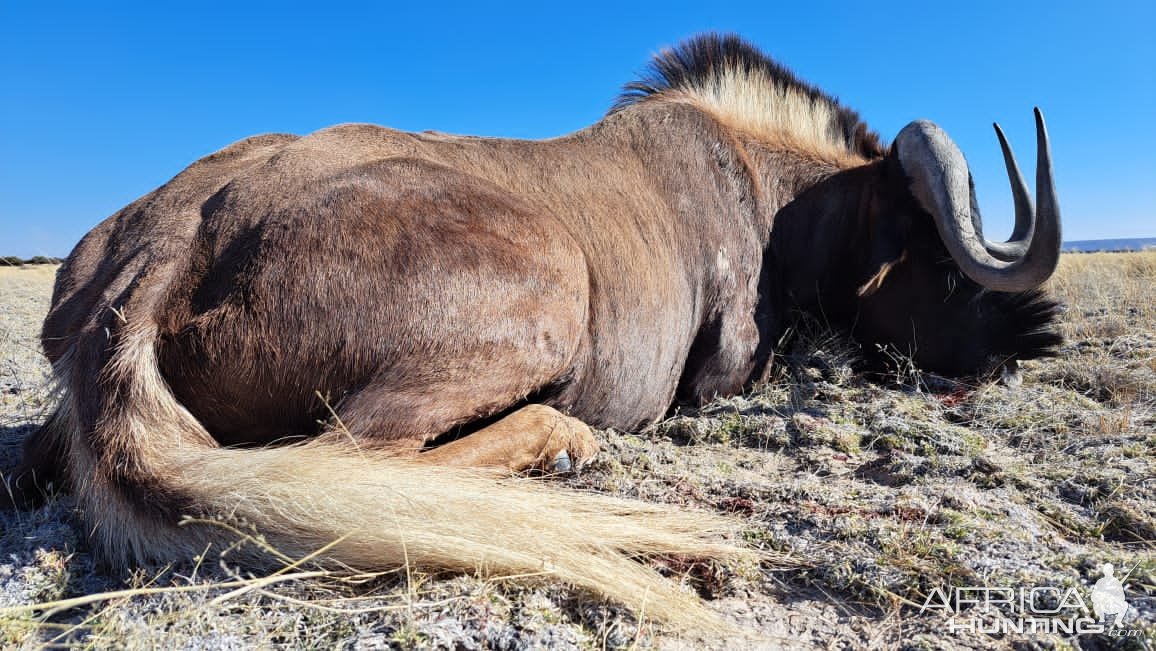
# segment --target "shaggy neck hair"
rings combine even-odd
[[[729,126],[745,131],[761,140],[805,149],[822,157],[873,159],[884,155],[878,135],[861,122],[857,113],[843,106],[834,98],[795,77],[793,73],[760,52],[754,46],[734,35],[704,34],[662,51],[656,55],[640,80],[627,84],[611,113],[652,98],[662,97],[690,101]]]

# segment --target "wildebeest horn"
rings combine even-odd
[[[1037,142],[1037,207],[1033,209],[1027,189],[1010,148],[998,126],[996,130],[1001,143],[1015,202],[1016,222],[1011,240],[1001,243],[986,242],[982,234],[982,223],[975,200],[970,173],[963,155],[943,130],[928,121],[916,121],[903,128],[895,140],[895,147],[902,167],[911,180],[911,190],[918,201],[932,215],[945,246],[965,274],[978,283],[992,290],[1010,292],[1023,291],[1040,285],[1052,274],[1058,262],[1061,245],[1061,227],[1052,174],[1049,143],[1042,115],[1036,108]]]
[[[986,250],[1000,260],[1011,261],[1023,256],[1026,251],[1034,230],[1035,212],[1027,185],[1019,169],[1013,153],[1002,130],[998,124],[993,123],[1002,151],[1012,191],[1015,209],[1015,223],[1012,235],[1007,242],[999,243],[984,240]],[[982,237],[981,219],[974,198],[974,188],[972,188],[972,215],[977,234]]]

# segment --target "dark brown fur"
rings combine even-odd
[[[42,342],[67,391],[66,413],[31,439],[17,488],[29,493],[32,475],[71,474],[70,483],[94,494],[87,508],[115,510],[131,532],[126,543],[116,531],[98,534],[119,560],[148,558],[160,544],[141,522],[170,523],[182,514],[211,511],[195,470],[175,467],[183,450],[196,449],[211,466],[217,446],[248,447],[313,439],[324,447],[349,437],[362,449],[416,457],[431,440],[535,403],[547,404],[595,426],[634,429],[662,416],[676,399],[700,402],[741,391],[765,366],[793,308],[821,313],[870,342],[900,345],[913,324],[904,302],[937,304],[954,278],[958,301],[921,317],[1009,331],[948,364],[936,356],[935,322],[920,323],[918,361],[966,374],[998,360],[1038,355],[1055,341],[1028,335],[1051,330],[1048,304],[1037,297],[1001,300],[962,280],[876,139],[854,114],[728,39],[692,42],[682,70],[667,61],[668,82],[634,86],[635,96],[592,127],[562,138],[537,142],[405,133],[370,125],[341,125],[303,137],[274,135],[250,138],[195,163],[171,181],[100,224],[80,242],[60,272]],[[748,63],[831,109],[841,153],[792,132],[752,131],[701,106],[679,86],[713,66]],[[149,384],[150,345],[164,386]],[[183,422],[163,436],[162,408]]]

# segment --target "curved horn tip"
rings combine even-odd
[[[893,143],[901,165],[910,177],[912,193],[923,209],[931,214],[944,245],[963,273],[979,284],[995,291],[1020,292],[1039,286],[1050,276],[1058,260],[1060,237],[1059,217],[1052,185],[1050,154],[1041,112],[1036,106],[1037,138],[1037,206],[1041,212],[1037,214],[998,122],[993,124],[1003,149],[1017,207],[1017,227],[1014,240],[996,245],[996,252],[989,251],[989,243],[981,241],[974,209],[968,220],[967,208],[971,193],[962,154],[946,134],[932,123],[921,120],[910,123],[901,130]]]
[[[1006,151],[1008,147],[1006,137],[1001,127],[996,121],[992,123],[993,128],[997,135],[997,136],[1005,150]]]

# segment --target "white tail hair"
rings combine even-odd
[[[201,554],[208,545],[227,546],[237,540],[226,528],[204,524],[179,525],[180,516],[238,522],[254,529],[283,554],[299,559],[327,546],[325,559],[359,570],[393,569],[404,564],[500,577],[542,573],[686,630],[719,629],[721,622],[698,598],[634,559],[660,554],[715,559],[753,554],[724,541],[735,523],[716,515],[565,489],[526,479],[496,479],[492,474],[423,464],[358,447],[336,436],[322,436],[305,443],[258,449],[223,449],[173,395],[158,369],[155,348],[156,327],[146,321],[120,327],[118,346],[96,382],[64,363],[57,366],[69,443],[69,470],[86,527],[99,552],[117,566]],[[100,418],[85,424],[70,401],[89,394],[101,403]]]

